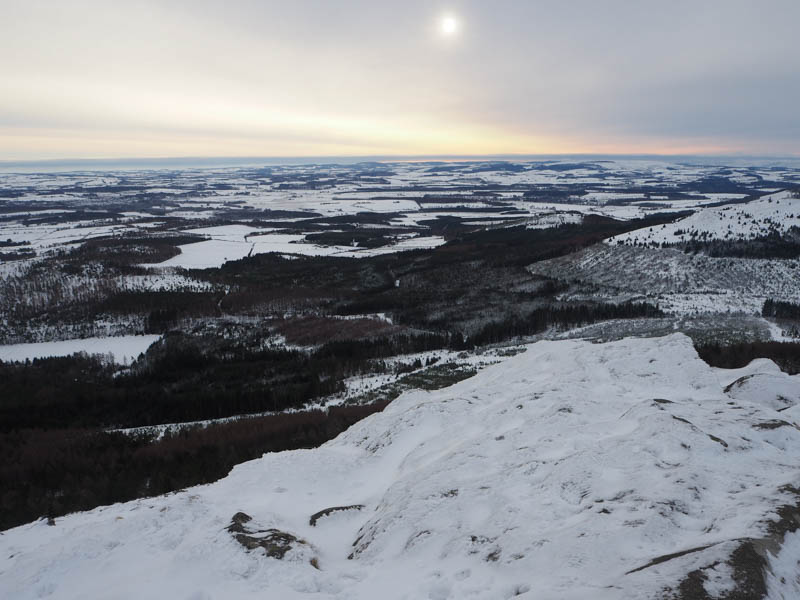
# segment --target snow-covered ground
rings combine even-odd
[[[40,250],[99,237],[118,235],[137,231],[137,227],[120,224],[88,226],[78,226],[74,223],[27,225],[12,223],[0,225],[0,240],[10,240],[16,242],[29,242],[32,249]]]
[[[306,234],[267,233],[263,235],[251,235],[237,239],[237,235],[226,234],[220,238],[179,246],[181,253],[161,263],[141,265],[152,268],[173,268],[177,267],[198,269],[219,267],[226,262],[241,259],[251,255],[270,253],[278,253],[283,255],[328,256],[359,258],[411,250],[433,248],[446,243],[442,236],[418,236],[403,238],[392,244],[377,248],[360,248],[356,246],[325,246],[304,242]],[[202,228],[193,232],[201,232]]]
[[[797,186],[800,166],[796,161],[783,170],[747,165],[696,164],[644,159],[575,160],[555,157],[551,160],[499,162],[383,163],[380,176],[366,177],[357,165],[279,165],[260,170],[250,167],[176,171],[169,177],[158,171],[128,171],[97,173],[0,173],[0,191],[15,204],[0,214],[0,240],[19,244],[6,253],[10,258],[35,253],[40,256],[77,246],[92,238],[126,235],[146,235],[151,230],[182,230],[210,220],[213,227],[199,233],[210,234],[214,243],[207,243],[202,254],[241,258],[251,251],[272,251],[247,246],[239,233],[251,229],[243,223],[258,219],[257,211],[294,211],[290,214],[264,213],[266,221],[291,223],[305,216],[339,217],[361,213],[383,214],[396,225],[414,227],[436,216],[459,216],[479,222],[477,208],[490,210],[482,215],[512,220],[554,211],[596,214],[623,219],[639,218],[651,213],[701,208],[709,204],[770,192],[777,198],[786,198],[779,190]],[[684,225],[722,236],[735,236],[738,228],[746,227],[745,236],[770,229],[772,221],[786,217],[788,225],[800,217],[784,210],[798,203],[781,200],[770,206],[750,202],[752,227],[737,222],[742,210],[734,206],[703,210],[704,218],[693,217]],[[674,227],[664,230],[639,232],[619,239],[678,241]],[[747,187],[740,190],[719,193],[707,192],[709,178],[724,179]],[[306,244],[294,252],[315,255],[337,251]],[[558,196],[564,203],[549,201],[548,190],[563,191],[568,188],[569,196]],[[242,247],[219,246],[224,242],[240,242]],[[526,195],[534,186],[542,194]],[[437,206],[442,212],[427,212]],[[151,198],[142,205],[142,196]]]
[[[796,531],[787,534],[783,546],[777,554],[770,557],[770,567],[767,578],[767,600],[795,600],[800,598],[800,531]]]
[[[541,342],[459,384],[434,392],[410,392],[321,448],[271,454],[238,466],[223,481],[170,495],[125,503],[59,518],[54,527],[40,521],[4,532],[0,539],[0,596],[10,598],[109,598],[230,599],[247,598],[414,599],[511,598],[614,600],[660,598],[689,572],[703,569],[709,593],[732,588],[734,570],[724,563],[743,539],[763,537],[779,506],[798,501],[781,488],[800,481],[800,430],[786,421],[788,411],[776,412],[770,385],[757,394],[725,393],[731,377],[702,363],[687,337],[676,335],[658,339],[628,339],[598,346],[582,341]],[[772,561],[771,597],[795,598],[799,544],[792,533]],[[226,528],[240,510],[239,528],[255,539],[287,532],[288,550],[281,560],[266,556],[262,549],[247,551]],[[785,390],[800,388],[800,379],[781,374],[766,360],[731,375],[769,376]],[[335,506],[352,508],[322,514],[313,525],[310,516]]]
[[[760,313],[764,300],[769,297],[792,302],[800,302],[800,260],[719,258],[686,254],[675,249],[647,248],[598,244],[577,253],[531,264],[528,269],[533,273],[570,281],[578,281],[601,286],[610,293],[618,294],[622,291],[648,298],[651,302],[658,302],[663,310],[676,314],[743,312],[749,314]]]
[[[526,225],[526,229],[543,229],[570,224],[580,224],[583,220],[583,215],[579,213],[559,212],[554,213],[545,213],[527,220]]]
[[[152,344],[160,339],[160,335],[131,335],[114,337],[96,337],[58,341],[4,345],[0,345],[0,360],[8,362],[15,361],[24,361],[29,359],[66,356],[81,352],[89,354],[111,355],[115,363],[127,365],[131,363]]]
[[[207,282],[194,279],[183,274],[174,272],[168,269],[164,269],[156,272],[151,272],[146,275],[128,275],[121,278],[120,285],[121,288],[133,291],[171,291],[182,290],[201,291],[211,289],[211,284]]]
[[[245,225],[237,225],[239,224],[185,230],[184,233],[199,235],[216,240],[240,242],[245,242],[250,236],[263,234],[276,230],[272,228],[256,228]]]
[[[783,191],[745,203],[701,209],[690,216],[673,223],[636,230],[610,239],[609,244],[628,243],[656,246],[688,241],[692,239],[710,239],[729,240],[750,239],[768,234],[772,231],[784,232],[790,228],[800,226],[800,199],[792,197],[791,192]]]

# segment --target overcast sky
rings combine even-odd
[[[472,0],[391,2],[375,0],[137,0],[0,0],[0,159],[184,156],[448,155],[564,153],[732,153],[800,156],[800,0]],[[455,33],[446,34],[441,23],[449,16],[456,23]]]

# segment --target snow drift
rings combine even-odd
[[[783,409],[797,401],[800,379],[779,373],[767,360],[736,372],[716,371],[700,361],[687,337],[675,335],[659,339],[628,339],[598,346],[582,341],[539,342],[525,352],[439,392],[410,392],[319,449],[272,454],[239,466],[223,481],[166,496],[111,506],[58,519],[54,527],[40,521],[5,532],[0,538],[0,596],[11,598],[167,598],[171,599],[302,598],[469,598],[606,599],[663,597],[666,589],[676,590],[689,572],[713,597],[737,586],[737,566],[726,563],[745,540],[765,538],[781,510],[798,502],[790,487],[800,485],[800,431]],[[799,547],[792,532],[774,564],[775,573],[790,573]],[[772,594],[800,589],[800,582],[784,576],[767,581]],[[776,394],[759,393],[776,385]]]

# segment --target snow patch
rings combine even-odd
[[[8,362],[32,360],[37,358],[60,357],[82,352],[92,355],[111,355],[115,363],[127,365],[131,364],[140,354],[144,352],[162,336],[156,335],[132,335],[113,337],[98,337],[46,342],[17,344],[0,346],[0,360]]]

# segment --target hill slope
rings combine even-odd
[[[0,596],[11,598],[307,598],[493,598],[582,599],[659,598],[693,572],[689,581],[715,593],[760,581],[760,558],[739,560],[750,538],[764,538],[779,509],[799,501],[785,486],[800,484],[800,430],[794,425],[800,380],[780,373],[770,361],[759,361],[740,371],[715,371],[700,360],[687,337],[676,335],[658,339],[628,339],[598,346],[582,341],[539,342],[527,351],[447,389],[404,394],[382,413],[371,416],[319,449],[272,454],[239,466],[223,481],[163,497],[142,500],[67,516],[50,528],[42,521],[10,530],[0,537]],[[773,569],[788,574],[800,547],[791,533]],[[800,583],[789,577],[783,584],[768,579],[772,592],[800,593]]]
[[[640,245],[659,246],[663,243],[673,244],[694,239],[707,240],[747,240],[767,235],[773,232],[783,233],[792,227],[800,226],[800,199],[792,197],[792,192],[782,191],[745,203],[700,209],[692,215],[673,223],[640,229],[611,238],[608,242],[612,244],[623,243],[635,243]]]
[[[598,244],[573,254],[531,264],[527,269],[534,274],[601,286],[607,290],[652,297],[657,296],[662,309],[679,313],[698,309],[702,312],[760,312],[764,299],[769,297],[794,302],[800,299],[800,260],[786,260],[721,258],[687,254],[671,248],[650,248]]]

